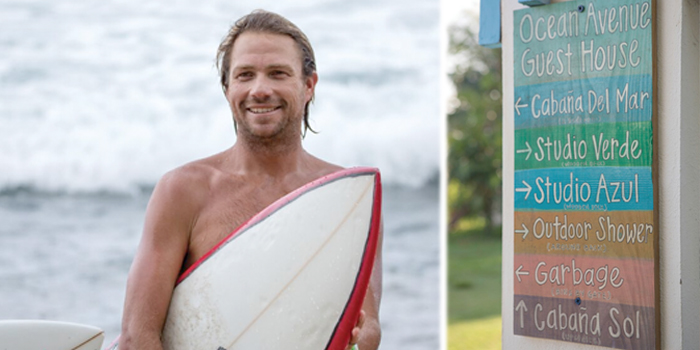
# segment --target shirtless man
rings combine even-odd
[[[255,11],[236,22],[220,46],[217,56],[223,90],[233,115],[237,138],[232,147],[216,155],[187,164],[164,175],[155,188],[147,209],[143,235],[128,278],[120,344],[122,350],[134,349],[147,350],[162,349],[161,336],[174,286],[178,276],[238,226],[276,200],[308,182],[341,168],[308,154],[302,147],[302,122],[305,132],[308,128],[308,105],[313,99],[317,76],[313,51],[307,38],[296,26],[281,16],[263,11]],[[381,294],[381,237],[368,292],[363,304],[360,320],[354,329],[348,349],[357,344],[360,350],[377,349],[380,339],[378,311]]]

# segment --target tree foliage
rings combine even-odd
[[[450,54],[458,61],[450,77],[456,89],[456,98],[448,115],[448,138],[449,150],[448,161],[449,183],[448,188],[449,228],[452,232],[459,220],[465,217],[482,217],[486,223],[485,235],[493,233],[500,222],[500,211],[502,191],[502,109],[501,50],[485,48],[479,45],[473,32],[466,26],[450,28]]]

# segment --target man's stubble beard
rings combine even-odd
[[[300,123],[294,123],[292,118],[286,117],[278,122],[274,130],[266,135],[254,131],[242,117],[238,119],[242,122],[237,122],[237,138],[246,145],[246,147],[257,152],[272,153],[285,153],[297,145],[299,139],[301,139],[301,127]]]

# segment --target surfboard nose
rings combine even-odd
[[[104,339],[104,332],[99,328],[92,326],[74,323],[57,321],[39,320],[2,320],[0,323],[0,343],[3,349],[22,350],[100,350]]]

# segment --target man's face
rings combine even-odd
[[[315,73],[310,77],[304,77],[302,73],[301,53],[293,39],[286,35],[251,32],[245,32],[236,39],[231,55],[231,65],[228,88],[225,95],[228,100],[238,127],[239,137],[251,136],[258,139],[271,139],[282,136],[299,135],[305,106],[312,97],[317,78]]]

